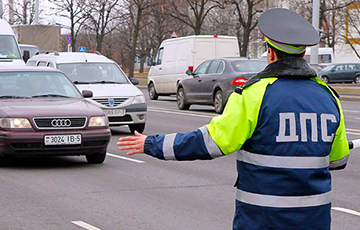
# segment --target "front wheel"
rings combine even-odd
[[[223,97],[222,92],[223,91],[220,90],[216,91],[214,98],[214,104],[215,112],[219,114],[221,114],[223,112],[225,105],[224,106],[224,101]]]
[[[359,84],[360,82],[360,76],[356,76],[354,80],[355,85],[356,84]]]
[[[144,131],[145,127],[145,123],[143,124],[137,124],[129,125],[129,130],[130,128],[131,133],[135,133],[136,130],[138,133],[142,133]]]
[[[149,88],[149,96],[151,100],[156,100],[158,99],[158,95],[156,91],[155,87],[153,83],[150,83]]]
[[[88,155],[86,155],[87,162],[91,164],[100,164],[104,162],[106,157],[106,150],[107,149],[103,150],[99,153]]]
[[[176,94],[178,108],[181,110],[188,110],[190,108],[190,104],[188,104],[185,98],[185,93],[183,88],[179,88],[177,92],[177,96]]]
[[[324,83],[328,84],[329,82],[329,78],[326,76],[322,76],[321,78]]]

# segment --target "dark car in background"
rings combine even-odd
[[[192,104],[214,105],[216,113],[222,113],[228,98],[235,88],[245,83],[248,79],[264,69],[267,65],[266,60],[260,59],[248,59],[235,57],[237,58],[223,58],[213,59],[205,61],[198,66],[194,72],[190,70],[187,71],[188,77],[179,82],[177,90],[177,100],[178,108],[182,110],[188,110]]]
[[[108,123],[108,119],[101,109],[87,101],[84,97],[92,97],[92,91],[83,91],[83,96],[68,78],[61,72],[55,69],[47,68],[24,67],[16,69],[0,69],[0,156],[4,158],[6,156],[19,156],[38,155],[59,156],[70,155],[74,156],[85,155],[88,162],[96,164],[101,163],[105,160],[107,147],[111,136]]]
[[[333,64],[326,67],[319,72],[319,75],[322,80],[326,83],[333,83],[337,82],[344,83],[344,82],[353,83],[353,82],[357,84],[360,83],[360,64],[356,63],[342,63],[340,64]]]

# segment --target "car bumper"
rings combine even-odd
[[[111,137],[110,129],[94,129],[92,130],[65,130],[33,132],[18,132],[4,131],[0,132],[0,155],[4,156],[5,155],[50,155],[54,156],[75,155],[88,155],[101,152],[106,149]],[[81,134],[82,138],[81,144],[75,145],[56,145],[44,146],[44,135],[68,135],[70,134]]]
[[[125,107],[115,108],[116,109],[124,109],[126,113],[122,116],[110,115],[108,115],[110,127],[114,127],[123,125],[136,124],[145,124],[146,120],[146,115],[147,107],[146,103],[141,103],[143,104],[133,104]],[[101,108],[107,110],[110,108]]]

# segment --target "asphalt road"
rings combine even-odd
[[[108,150],[109,155],[103,165],[88,165],[84,157],[35,158],[16,159],[6,167],[0,169],[0,230],[136,230],[220,230],[231,229],[235,202],[235,189],[233,185],[236,179],[235,154],[210,161],[178,162],[164,162],[145,155],[126,156],[124,152],[117,149],[116,143],[119,137],[131,134],[127,127],[121,127],[114,132]],[[360,148],[352,151],[347,169],[333,173],[333,230],[360,230],[360,224],[360,152]],[[181,132],[192,131],[208,123],[215,114],[211,106],[194,106],[188,111],[178,111],[174,97],[164,97],[157,101],[148,101],[148,113],[145,134]],[[343,102],[346,124],[349,139],[360,138],[360,104],[355,102]]]

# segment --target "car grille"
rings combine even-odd
[[[108,107],[115,107],[120,105],[128,99],[129,98],[93,98],[92,100],[96,101],[96,102]]]
[[[34,118],[34,121],[38,129],[67,129],[84,128],[86,125],[87,118],[85,117],[77,117],[75,118],[71,117],[69,118],[65,117],[63,118]]]

